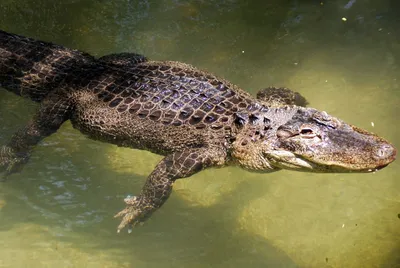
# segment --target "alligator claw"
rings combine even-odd
[[[120,217],[122,217],[122,220],[117,229],[118,231],[119,232],[129,224],[128,233],[130,229],[132,231],[133,226],[135,226],[138,222],[138,217],[140,214],[141,213],[134,208],[132,207],[128,207],[126,208],[114,216],[115,218]]]
[[[124,201],[127,205],[127,207],[118,213],[114,216],[115,218],[122,217],[122,220],[117,229],[118,234],[123,228],[128,227],[128,233],[132,232],[133,227],[142,222],[150,212],[149,207],[143,206],[144,205],[140,202],[140,198],[136,196],[127,196],[124,200]]]
[[[128,229],[128,234],[131,234],[133,232],[133,228],[131,225]],[[121,229],[117,229],[117,233],[120,233]]]

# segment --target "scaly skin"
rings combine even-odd
[[[288,89],[267,88],[260,91],[257,99],[227,81],[183,63],[167,61],[161,62],[149,61],[143,56],[131,53],[111,54],[98,59],[82,52],[0,31],[0,86],[17,94],[41,103],[38,111],[30,123],[15,134],[7,145],[0,150],[0,164],[9,174],[25,163],[33,146],[56,131],[67,120],[71,120],[73,126],[92,138],[122,146],[147,150],[165,156],[149,176],[140,194],[136,197],[126,198],[127,207],[115,216],[123,217],[119,230],[128,225],[132,226],[146,219],[167,200],[172,190],[173,182],[177,179],[188,177],[205,168],[236,164],[250,170],[271,171],[283,168],[316,172],[360,172],[371,171],[384,167],[395,159],[396,151],[388,142],[377,136],[349,125],[340,120],[311,108],[304,108],[306,101],[302,96]]]

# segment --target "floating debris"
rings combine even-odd
[[[343,7],[346,9],[350,9],[356,1],[357,0],[351,0]]]

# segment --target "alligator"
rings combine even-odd
[[[0,31],[0,87],[39,103],[37,112],[28,124],[13,135],[8,143],[0,148],[0,166],[5,177],[20,170],[27,161],[34,146],[42,140],[57,131],[65,121],[70,120],[74,128],[93,139],[125,147],[146,150],[164,156],[148,177],[139,195],[125,198],[126,207],[114,217],[123,217],[117,232],[126,227],[130,233],[133,227],[149,218],[152,213],[162,206],[171,194],[175,180],[188,177],[206,168],[237,165],[247,170],[266,173],[283,169],[314,172],[373,172],[386,166],[396,159],[396,149],[385,139],[349,124],[322,111],[307,107],[307,100],[298,93],[286,88],[269,87],[260,90],[255,97],[228,81],[184,63],[171,61],[151,61],[141,55],[133,53],[112,54],[96,58],[86,53],[54,44]]]

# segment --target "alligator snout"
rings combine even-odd
[[[374,155],[373,156],[375,160],[382,162],[383,165],[385,166],[392,162],[396,159],[397,150],[391,145],[387,143],[383,143],[375,147]]]

